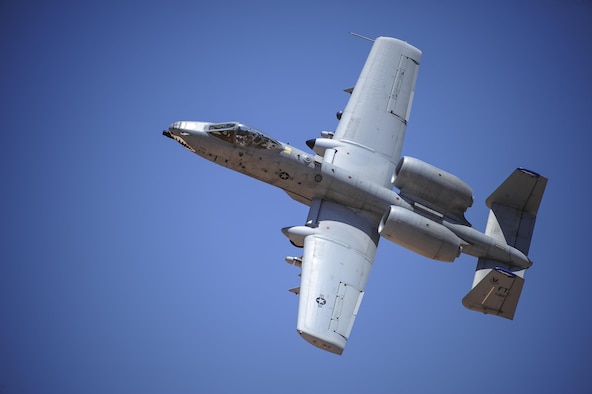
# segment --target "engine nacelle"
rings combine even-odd
[[[387,239],[421,255],[439,261],[452,262],[460,255],[461,249],[461,239],[455,235],[452,231],[440,224],[424,217],[404,208],[396,206],[391,206],[390,209],[382,218],[378,228],[380,235]]]
[[[420,160],[410,157],[401,157],[395,171],[395,178],[393,183],[401,192],[402,196],[407,197],[441,213],[448,215],[464,221],[464,213],[473,203],[473,196],[472,189],[464,182],[457,177]]]

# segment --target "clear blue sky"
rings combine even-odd
[[[580,0],[475,2],[375,1],[225,2],[169,1],[44,2],[4,0],[0,4],[0,117],[3,138],[0,147],[2,190],[0,253],[0,393],[327,393],[442,393],[590,392],[592,388],[592,319],[588,306],[592,266],[590,260],[590,106],[592,102],[592,1]],[[160,135],[175,120],[242,121],[296,147],[336,126],[335,112],[343,108],[349,96],[341,91],[354,85],[371,44],[348,35],[349,30],[371,37],[382,35],[404,39],[424,51],[403,152],[454,173],[473,186],[476,202],[466,215],[476,228],[483,229],[488,215],[483,200],[519,165],[549,177],[531,249],[534,266],[529,272],[514,322],[465,310],[460,301],[470,287],[476,260],[465,255],[452,264],[430,261],[382,240],[363,303],[344,356],[338,357],[310,346],[295,333],[297,298],[286,290],[299,284],[299,270],[286,264],[283,257],[299,253],[280,232],[281,227],[303,224],[308,211],[279,190],[207,162]]]

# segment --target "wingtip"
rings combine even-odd
[[[329,338],[321,338],[321,336],[313,335],[302,330],[297,330],[301,337],[308,342],[314,346],[321,349],[334,354],[338,355],[342,355],[344,350],[345,344],[345,338],[342,344],[329,340]]]

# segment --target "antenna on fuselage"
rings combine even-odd
[[[350,34],[356,37],[373,42],[375,41],[375,40],[359,34],[352,32],[350,32]]]

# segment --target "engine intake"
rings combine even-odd
[[[418,159],[406,156],[401,158],[395,170],[395,178],[393,183],[400,191],[402,195],[441,213],[464,222],[464,213],[473,203],[473,198],[472,189],[464,182],[454,175],[451,174]]]
[[[461,249],[461,239],[455,235],[452,231],[440,224],[417,214],[404,208],[396,206],[391,206],[389,211],[382,218],[378,229],[381,236],[408,249],[431,259],[448,262],[452,262],[460,255]]]

